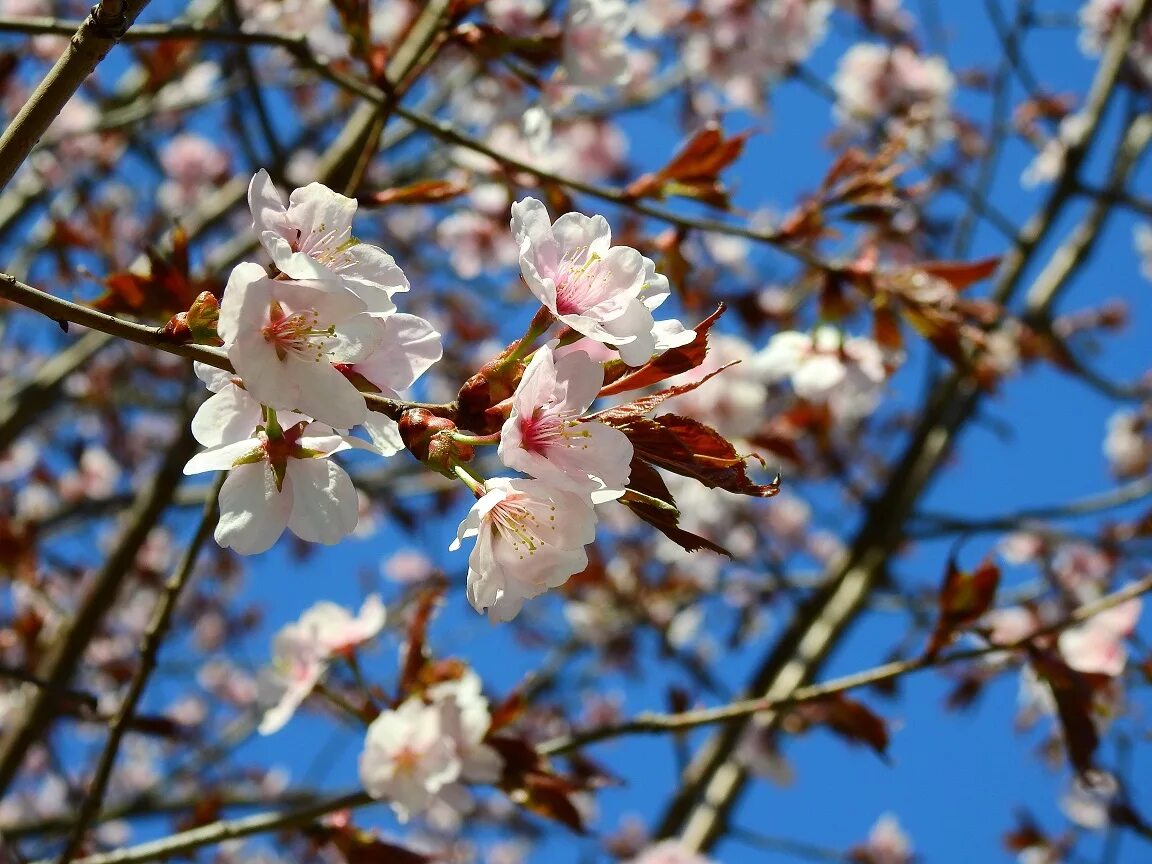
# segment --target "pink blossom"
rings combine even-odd
[[[503,761],[497,752],[483,742],[491,723],[487,700],[482,696],[479,678],[469,669],[461,679],[437,685],[429,690],[424,698],[412,696],[394,710],[383,712],[369,727],[359,762],[360,778],[367,792],[375,798],[387,800],[403,822],[440,804],[463,813],[471,804],[464,783],[496,783],[502,774]]]
[[[356,490],[346,472],[326,457],[353,447],[367,447],[364,442],[334,433],[328,426],[299,423],[274,438],[261,428],[252,438],[209,448],[193,457],[184,468],[185,475],[222,469],[230,472],[220,491],[220,517],[214,536],[218,544],[244,554],[255,554],[269,549],[287,528],[303,540],[333,545],[356,528],[358,513]]]
[[[591,494],[596,504],[622,496],[629,477],[633,448],[626,436],[618,430],[584,416],[603,385],[603,366],[581,352],[573,352],[556,361],[549,345],[535,352],[512,398],[512,410],[501,431],[499,454],[505,465],[528,474],[556,488],[580,494]]]
[[[837,95],[836,114],[841,123],[857,126],[885,122],[889,134],[905,136],[909,149],[920,151],[931,149],[937,142],[951,137],[953,133],[949,104],[954,86],[954,80],[944,59],[936,57],[923,57],[905,45],[890,46],[862,43],[852,47],[843,57],[832,82]]]
[[[478,612],[487,611],[491,621],[509,621],[518,614],[524,602],[564,583],[587,566],[587,554],[584,547],[595,540],[596,517],[589,500],[573,493],[556,489],[541,481],[495,478],[484,483],[484,493],[460,524],[457,537],[449,548],[455,551],[464,539],[476,537],[476,544],[470,556],[467,583],[468,599]]]
[[[713,380],[666,403],[670,411],[700,418],[707,418],[707,422],[727,437],[738,438],[749,436],[758,430],[768,415],[767,406],[768,392],[753,361],[754,353],[751,345],[742,337],[713,333],[709,335],[708,350],[703,363],[691,371],[674,377],[668,384],[678,385],[697,381],[723,367],[736,363]]]
[[[157,193],[161,206],[170,213],[178,213],[203,197],[206,188],[210,188],[229,171],[229,155],[214,142],[202,136],[190,133],[182,133],[169,140],[160,154],[160,161],[167,177]]]
[[[837,416],[845,420],[859,419],[875,409],[886,375],[883,355],[875,343],[863,337],[850,337],[829,326],[821,326],[812,334],[795,331],[777,332],[755,360],[757,369],[770,381],[788,378],[798,396],[814,403],[827,403]]]
[[[624,362],[636,367],[648,361],[657,348],[652,313],[671,293],[666,278],[655,273],[655,264],[630,247],[611,246],[611,230],[603,216],[588,217],[578,213],[567,213],[551,224],[544,204],[530,197],[513,205],[511,227],[518,243],[522,277],[538,300],[565,324],[584,335],[617,348]]]
[[[693,78],[714,83],[721,89],[727,102],[750,110],[761,110],[767,85],[778,80],[796,64],[805,60],[824,37],[832,7],[829,0],[770,0],[750,4],[739,0],[707,0],[699,4],[700,10],[706,17],[706,24],[693,29],[683,48],[684,65]]]
[[[218,329],[232,363],[249,393],[259,402],[272,407],[294,410],[344,430],[364,421],[368,412],[362,394],[332,363],[352,364],[365,360],[382,345],[386,334],[384,322],[366,313],[366,304],[356,294],[328,280],[304,282],[273,280],[257,264],[243,263],[233,269],[221,303]]]
[[[317,182],[292,191],[287,208],[267,173],[263,168],[254,176],[249,189],[249,202],[256,234],[280,271],[292,279],[327,281],[332,278],[355,293],[366,305],[366,311],[375,314],[388,314],[395,308],[390,298],[393,294],[410,290],[408,280],[390,255],[377,247],[360,242],[352,235],[352,225],[357,207],[355,200],[339,194]]]
[[[689,849],[678,840],[670,839],[661,841],[650,846],[643,850],[627,864],[712,864],[711,860]]]
[[[563,53],[563,81],[577,87],[598,88],[626,83],[628,76],[628,50],[625,40],[632,27],[631,15],[627,3],[622,0],[570,0],[564,32]]]
[[[1069,666],[1077,671],[1089,673],[1098,673],[1114,677],[1121,675],[1127,662],[1126,638],[1132,633],[1140,616],[1142,605],[1140,598],[1134,598],[1119,605],[1099,613],[1080,624],[1061,633],[1059,640],[1060,652]]]
[[[194,372],[213,394],[198,409],[192,420],[191,427],[194,437],[202,446],[213,447],[251,438],[256,429],[263,421],[262,406],[253,398],[236,377],[222,370],[198,362],[194,364]],[[282,426],[291,426],[308,418],[294,412],[280,411],[277,417]]]
[[[1149,424],[1147,418],[1140,413],[1122,410],[1115,413],[1108,420],[1103,450],[1113,473],[1119,477],[1131,477],[1140,475],[1152,465],[1152,437],[1148,435]]]
[[[276,704],[265,712],[259,727],[260,734],[269,735],[282,728],[319,681],[332,658],[350,652],[376,637],[383,628],[387,611],[378,595],[371,595],[364,602],[358,615],[354,617],[346,608],[325,600],[307,609],[297,621],[282,628],[273,639],[273,686],[280,691]]]
[[[901,828],[897,819],[893,814],[888,813],[881,816],[873,827],[865,844],[852,851],[861,860],[873,864],[909,864],[914,860],[910,839]]]

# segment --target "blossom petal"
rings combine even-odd
[[[265,462],[240,465],[232,469],[221,488],[219,499],[220,517],[214,536],[220,546],[230,548],[241,554],[256,554],[271,548],[283,532],[292,509],[293,496],[290,480],[286,475],[282,490],[277,490],[272,472]]]

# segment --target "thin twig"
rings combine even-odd
[[[165,585],[151,621],[142,640],[139,664],[112,724],[106,742],[84,800],[78,811],[68,840],[59,860],[59,864],[68,864],[80,849],[89,826],[100,810],[122,740],[129,727],[129,723],[155,667],[161,646],[169,630],[179,598],[192,576],[200,551],[218,522],[217,495],[226,475],[222,473],[214,484],[214,493],[205,504],[199,525],[181,561]]]
[[[1038,639],[1051,635],[1152,590],[1152,575],[1077,609],[1061,620],[1040,628],[1016,641],[957,651],[936,657],[925,655],[906,660],[896,661],[814,685],[796,688],[788,697],[775,699],[763,698],[741,700],[717,707],[667,714],[643,713],[630,720],[618,724],[599,727],[543,743],[537,750],[546,755],[561,755],[595,743],[628,735],[679,732],[793,706],[867,686],[894,680],[914,672],[953,665],[995,653],[1021,650]]]

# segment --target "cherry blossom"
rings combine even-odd
[[[583,352],[570,353],[559,359],[554,358],[552,348],[546,345],[535,352],[512,398],[512,410],[501,431],[498,454],[505,465],[528,474],[556,488],[580,494],[591,494],[596,504],[621,496],[629,478],[633,447],[622,432],[597,421],[582,419],[603,386],[603,367]]]
[[[1115,413],[1108,419],[1106,436],[1103,445],[1103,451],[1114,474],[1121,478],[1138,476],[1147,470],[1152,463],[1152,438],[1148,433],[1150,424],[1144,414],[1132,411],[1122,410]]]
[[[359,297],[329,280],[301,282],[270,279],[257,264],[243,263],[233,269],[221,303],[218,329],[231,361],[249,393],[261,404],[295,410],[343,430],[365,421],[368,412],[362,394],[332,363],[350,365],[368,359],[383,343],[386,333],[385,322],[366,313],[367,307]]]
[[[670,839],[658,842],[641,851],[636,857],[630,860],[629,864],[712,864],[711,859],[692,851],[679,840]]]
[[[1114,677],[1123,673],[1127,658],[1126,639],[1134,630],[1142,609],[1140,598],[1134,598],[1110,609],[1100,612],[1082,623],[1061,633],[1059,640],[1060,651],[1069,667],[1081,672],[1098,673]]]
[[[358,517],[356,490],[346,472],[326,457],[353,447],[365,447],[363,442],[338,434],[319,423],[300,423],[274,436],[262,428],[251,438],[210,448],[194,456],[184,468],[185,475],[224,469],[230,472],[220,491],[220,517],[214,535],[218,544],[244,554],[255,554],[269,549],[287,528],[303,540],[333,545],[356,528]]]
[[[758,3],[746,3],[735,0],[707,0],[699,4],[700,10],[706,17],[705,25],[694,29],[684,45],[683,58],[687,70],[694,78],[718,85],[728,103],[751,110],[762,110],[765,86],[777,80],[796,64],[805,60],[824,37],[832,5],[828,0],[770,0]],[[713,105],[701,103],[700,110],[711,110]]]
[[[564,583],[587,566],[586,545],[594,541],[596,520],[590,501],[574,493],[556,489],[541,481],[501,478],[492,478],[482,485],[482,495],[459,526],[457,537],[449,548],[455,552],[464,539],[475,537],[477,541],[469,558],[466,595],[476,611],[487,612],[493,622],[509,621],[518,614],[524,602]]]
[[[837,95],[836,114],[840,122],[854,126],[886,122],[888,134],[905,136],[908,147],[915,151],[926,151],[953,134],[949,104],[954,86],[953,76],[942,58],[921,56],[906,45],[889,46],[861,43],[852,47],[842,58],[832,83]]]
[[[192,205],[203,196],[205,188],[210,186],[228,172],[229,158],[225,151],[209,139],[192,133],[185,133],[172,137],[159,156],[167,178],[156,193],[161,206],[170,213],[177,214],[184,208]]]
[[[578,87],[598,88],[624,84],[628,78],[628,51],[625,40],[632,27],[632,20],[628,5],[624,0],[571,0],[564,32],[563,53],[563,81]]]
[[[1122,788],[1115,775],[1103,771],[1093,770],[1082,776],[1073,777],[1069,790],[1060,800],[1060,807],[1069,820],[1078,826],[1092,830],[1101,830],[1111,823],[1113,807],[1122,800]]]
[[[351,652],[357,647],[375,638],[383,628],[386,618],[386,611],[379,595],[370,595],[364,602],[358,615],[354,616],[345,608],[333,602],[323,601],[307,609],[297,621],[282,628],[273,638],[272,685],[279,692],[276,704],[265,712],[258,730],[263,735],[271,734],[282,728],[319,681],[333,657]]]
[[[866,842],[852,851],[852,860],[858,860],[867,864],[910,864],[914,859],[910,839],[902,829],[895,815],[888,812],[879,818],[873,827]]]
[[[1087,55],[1096,56],[1103,52],[1116,25],[1123,16],[1137,7],[1135,0],[1087,0],[1081,8],[1079,14],[1081,29],[1079,44],[1082,51]],[[1138,26],[1132,43],[1129,48],[1129,57],[1145,79],[1152,79],[1152,22],[1146,21]]]
[[[249,188],[249,202],[256,234],[280,271],[292,279],[323,280],[334,277],[363,300],[368,311],[375,314],[388,314],[395,308],[390,298],[393,294],[410,290],[408,280],[390,255],[377,247],[359,242],[352,234],[352,225],[357,207],[355,200],[339,194],[317,182],[293,191],[286,208],[268,173],[262,169],[254,175]]]
[[[821,326],[812,334],[795,331],[785,331],[774,335],[755,361],[757,369],[770,381],[788,378],[798,396],[814,403],[827,403],[836,415],[846,420],[858,419],[870,413],[878,401],[886,375],[883,356],[876,344],[867,338],[846,336],[833,327]]]
[[[394,710],[384,712],[369,726],[359,762],[360,778],[367,792],[375,798],[387,800],[402,822],[439,804],[463,812],[471,803],[463,783],[496,783],[502,772],[502,758],[483,741],[491,722],[487,701],[481,695],[479,678],[469,670],[463,678],[432,687],[424,697],[412,696]]]
[[[649,361],[657,347],[652,311],[665,301],[671,292],[666,278],[655,273],[655,264],[630,247],[611,246],[611,229],[603,216],[588,217],[578,213],[567,213],[552,223],[542,202],[529,198],[513,204],[511,228],[517,240],[522,277],[538,300],[565,324],[581,334],[617,348],[623,361],[635,367]]]
[[[193,364],[195,373],[213,395],[203,402],[192,419],[191,428],[195,439],[204,447],[214,447],[251,438],[256,429],[263,421],[262,406],[248,392],[236,377],[222,370],[197,362]],[[278,415],[280,424],[290,426],[308,418],[294,412],[280,411]]]

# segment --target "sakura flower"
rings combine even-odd
[[[321,425],[300,423],[275,436],[261,428],[253,438],[211,447],[193,457],[184,468],[185,475],[217,470],[231,471],[219,491],[220,517],[214,535],[218,544],[244,554],[255,554],[269,549],[287,528],[303,540],[333,545],[356,528],[358,513],[356,490],[346,472],[327,458],[337,452],[365,445]]]
[[[1103,771],[1093,770],[1082,776],[1074,777],[1070,788],[1060,801],[1060,807],[1069,820],[1078,826],[1092,830],[1099,830],[1109,826],[1115,808],[1123,803],[1123,791],[1115,775]]]
[[[482,684],[475,672],[468,669],[461,678],[436,685],[428,691],[428,698],[441,706],[445,731],[454,739],[461,764],[461,778],[472,783],[496,783],[500,778],[503,768],[503,760],[497,751],[483,742],[491,725],[491,716],[487,700],[482,694]]]
[[[462,763],[454,741],[445,727],[445,715],[440,705],[426,704],[418,697],[411,697],[394,710],[382,712],[368,727],[364,748],[359,759],[359,774],[365,789],[371,797],[387,800],[402,822],[428,809],[443,790],[453,784],[461,775]]]
[[[897,819],[892,813],[886,813],[880,817],[873,827],[866,842],[852,850],[851,860],[859,861],[863,864],[909,864],[913,859],[912,847],[909,837],[901,828]]]
[[[191,422],[191,429],[196,440],[205,447],[213,447],[251,438],[256,429],[263,421],[262,406],[248,392],[235,377],[224,371],[199,362],[194,362],[194,372],[213,394],[198,409]],[[278,413],[279,422],[285,426],[290,426],[308,418],[287,410]]]
[[[912,151],[926,151],[954,134],[949,105],[955,80],[943,58],[921,56],[906,45],[889,46],[861,43],[852,47],[842,58],[832,83],[838,97],[835,112],[840,122],[853,126],[884,122],[890,135],[903,135]]]
[[[332,657],[353,651],[356,647],[369,641],[379,634],[386,620],[386,611],[379,595],[371,595],[365,601],[358,615],[354,616],[342,606],[328,601],[317,603],[302,614],[299,620],[282,628],[273,639],[273,685],[280,691],[276,704],[265,712],[258,730],[263,735],[271,734],[282,728],[319,681]]]
[[[1098,673],[1114,677],[1121,675],[1127,662],[1126,638],[1134,630],[1142,609],[1141,599],[1134,598],[1115,607],[1101,612],[1078,625],[1063,632],[1059,639],[1059,650],[1069,667],[1081,672]]]
[[[629,478],[633,447],[623,433],[598,421],[581,419],[597,396],[603,384],[603,366],[582,352],[570,353],[556,360],[549,345],[535,352],[512,398],[512,410],[502,428],[498,453],[506,466],[528,474],[556,488],[580,494],[591,494],[596,504],[621,496]]]
[[[833,327],[818,327],[814,334],[786,330],[773,336],[756,361],[757,368],[769,380],[789,379],[797,395],[811,402],[828,403],[836,414],[846,420],[857,419],[870,413],[876,405],[886,374],[882,355],[876,344],[862,337],[846,337]]]
[[[227,153],[211,140],[197,134],[185,133],[173,137],[166,145],[160,155],[160,161],[167,177],[157,193],[160,204],[167,212],[175,214],[196,202],[204,193],[204,189],[211,186],[228,172],[229,160]]]
[[[232,270],[221,304],[218,329],[231,361],[249,393],[261,404],[295,410],[344,430],[364,421],[368,413],[362,394],[332,363],[350,365],[367,359],[384,343],[385,323],[367,313],[365,301],[329,280],[303,282],[272,280],[257,264],[243,263]]]
[[[1120,478],[1138,476],[1147,470],[1152,463],[1152,439],[1148,434],[1149,424],[1147,418],[1140,413],[1122,410],[1115,413],[1108,419],[1106,436],[1103,445],[1103,450],[1113,473]]]
[[[476,544],[469,558],[467,597],[478,612],[488,611],[491,621],[509,621],[519,613],[524,601],[565,583],[570,576],[584,569],[588,562],[584,547],[595,539],[596,516],[589,501],[574,493],[556,489],[538,480],[494,478],[483,484],[484,493],[461,523],[450,549],[456,551],[465,538],[476,537]]]
[[[286,208],[267,172],[262,169],[254,176],[249,189],[249,202],[257,235],[279,269],[291,279],[323,280],[334,276],[342,286],[350,289],[365,302],[368,312],[385,315],[395,309],[390,298],[395,293],[410,290],[407,279],[392,257],[377,247],[359,242],[352,234],[352,225],[357,207],[355,200],[339,194],[319,183],[313,183],[292,192]]]
[[[460,679],[439,684],[429,689],[423,698],[413,695],[396,710],[383,712],[369,727],[360,761],[360,776],[366,790],[374,797],[388,800],[402,821],[442,804],[459,813],[467,810],[471,803],[463,783],[496,783],[503,772],[503,760],[495,750],[482,742],[492,724],[488,704],[482,694],[480,679],[469,669]]]
[[[625,40],[633,25],[627,2],[623,0],[571,0],[564,32],[563,55],[564,82],[580,87],[597,88],[627,83],[629,69],[627,46]]]
[[[649,361],[657,346],[652,311],[666,300],[670,292],[667,279],[655,273],[655,264],[630,247],[611,246],[611,230],[603,216],[588,217],[578,213],[567,213],[551,224],[544,204],[530,197],[513,205],[511,227],[518,243],[521,272],[530,290],[559,320],[581,334],[617,348],[623,361],[635,367]]]
[[[1082,53],[1093,56],[1101,54],[1107,45],[1115,28],[1122,18],[1137,7],[1135,0],[1087,0],[1080,9],[1079,16],[1081,28],[1079,43]],[[1152,79],[1152,22],[1146,21],[1137,26],[1135,36],[1128,50],[1130,59],[1138,72],[1146,79]]]
[[[646,848],[638,855],[627,864],[712,864],[711,860],[689,849],[678,840],[670,839],[661,841]]]

